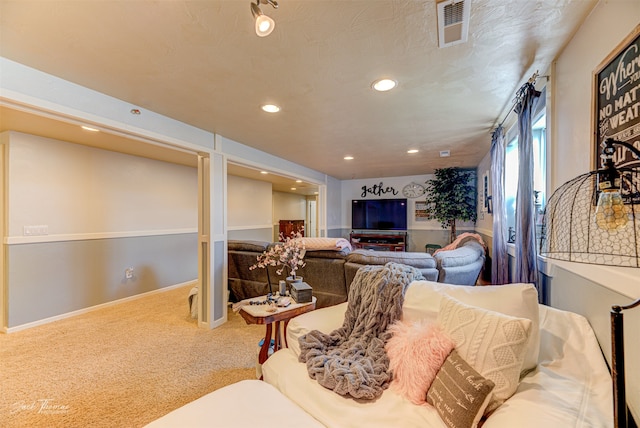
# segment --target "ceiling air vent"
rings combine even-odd
[[[470,15],[471,0],[447,0],[437,4],[438,30],[439,47],[442,48],[466,42],[468,37],[468,27]]]

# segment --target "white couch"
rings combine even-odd
[[[529,284],[516,284],[503,286],[465,287],[425,281],[415,281],[407,289],[403,309],[403,320],[408,322],[437,321],[442,296],[446,294],[463,303],[516,317],[529,319],[533,327],[525,351],[523,372],[515,393],[485,420],[482,428],[551,428],[584,427],[603,428],[613,426],[613,406],[611,378],[594,333],[584,317],[537,304],[537,291]],[[347,302],[298,316],[289,323],[287,331],[289,347],[274,354],[261,366],[265,381],[244,381],[213,392],[153,422],[148,426],[155,428],[178,427],[309,427],[321,426],[341,428],[356,427],[447,427],[434,408],[428,405],[415,405],[390,388],[385,390],[377,400],[365,401],[343,397],[321,386],[308,376],[306,365],[297,361],[300,350],[297,338],[314,328],[328,333],[342,325]]]
[[[145,428],[259,428],[323,428],[321,424],[268,384],[257,380],[244,380],[212,392],[179,408],[148,424]]]
[[[403,308],[403,318],[408,321],[437,319],[441,294],[447,294],[462,302],[509,315],[531,318],[535,329],[530,339],[527,357],[535,368],[524,375],[519,384],[516,393],[486,419],[483,428],[510,427],[552,428],[577,427],[610,427],[613,423],[611,378],[594,334],[586,319],[576,314],[558,310],[537,304],[537,294],[531,285],[522,284],[484,287],[463,287],[425,281],[411,283],[407,291]],[[347,302],[296,317],[288,325],[288,348],[277,352],[262,365],[264,379],[317,420],[329,427],[446,427],[434,407],[414,405],[391,389],[386,389],[380,398],[371,402],[361,401],[343,397],[319,385],[316,381],[309,378],[305,364],[298,362],[299,349],[296,339],[312,329],[329,332],[341,326]]]

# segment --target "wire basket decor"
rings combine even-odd
[[[540,254],[549,258],[575,262],[615,266],[640,267],[640,168],[619,168],[621,185],[620,194],[621,201],[618,207],[612,207],[618,223],[611,227],[605,226],[596,213],[601,192],[598,186],[598,171],[593,171],[579,176],[565,183],[552,194],[545,209],[542,224],[540,247]]]

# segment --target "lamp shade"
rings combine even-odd
[[[611,203],[607,204],[602,201],[598,204],[601,192],[598,185],[598,171],[593,171],[579,176],[569,181],[556,190],[550,198],[544,212],[540,245],[540,255],[550,258],[576,262],[615,266],[640,267],[640,170],[636,168],[620,169],[621,181],[620,193],[608,194],[607,198],[611,199]],[[603,208],[617,210],[616,215],[624,221],[603,220],[599,211],[597,216],[595,210]]]

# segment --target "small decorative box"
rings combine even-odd
[[[291,287],[290,292],[292,298],[298,303],[307,303],[312,301],[312,287],[305,282],[298,282],[294,283],[291,283]]]

